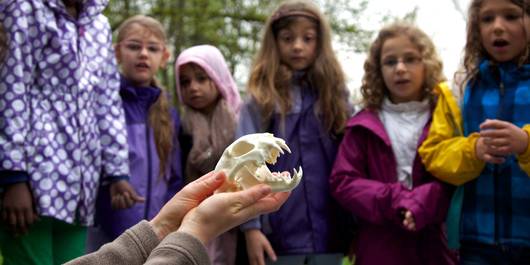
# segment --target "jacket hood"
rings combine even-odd
[[[220,93],[227,102],[229,107],[231,107],[234,113],[238,116],[241,105],[241,100],[237,86],[230,72],[227,64],[221,52],[216,47],[209,45],[201,45],[197,46],[194,46],[181,52],[176,61],[175,66],[176,90],[180,101],[182,102],[182,98],[179,77],[179,68],[183,65],[190,63],[194,63],[200,66],[215,83]]]

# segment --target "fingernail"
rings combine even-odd
[[[221,173],[216,173],[215,180],[218,181],[222,179],[223,177]]]

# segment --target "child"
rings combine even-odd
[[[6,31],[9,43],[8,54],[0,71],[0,179],[0,185],[4,190],[1,196],[2,222],[0,226],[0,246],[6,264],[59,264],[83,254],[85,250],[86,227],[93,223],[96,195],[100,179],[126,178],[129,173],[127,165],[127,137],[119,92],[119,77],[112,47],[110,25],[102,13],[108,1],[38,0],[20,0],[1,4],[0,21]]]
[[[457,106],[450,112],[445,112],[447,105],[439,103],[434,114],[433,126],[420,152],[427,169],[438,178],[459,186],[452,203],[448,221],[458,221],[457,225],[449,227],[448,235],[459,234],[461,246],[461,264],[530,264],[530,229],[528,225],[530,196],[530,155],[528,135],[530,131],[530,66],[528,57],[530,36],[530,1],[500,0],[473,0],[469,9],[467,40],[464,57],[464,64],[467,75],[461,115]],[[456,134],[446,128],[462,129],[462,134]],[[453,103],[455,98],[449,98]]]
[[[155,76],[159,69],[165,67],[170,54],[166,47],[166,37],[163,26],[155,19],[140,14],[129,18],[123,22],[117,30],[116,57],[121,69],[122,76],[120,93],[125,113],[129,147],[129,164],[131,175],[129,180],[115,180],[109,185],[101,186],[97,203],[96,221],[97,227],[89,229],[87,249],[89,252],[97,250],[100,246],[113,240],[127,229],[143,219],[151,219],[161,208],[179,189],[182,181],[180,151],[177,138],[180,122],[175,110],[171,108],[168,96],[158,83]]]
[[[216,47],[209,45],[201,45],[186,49],[179,55],[175,65],[175,72],[177,92],[180,100],[184,107],[183,122],[183,131],[181,137],[184,156],[186,182],[191,182],[210,171],[214,169],[225,148],[234,141],[235,129],[241,103],[239,92],[222,54]],[[235,265],[236,229],[223,234],[207,246],[212,263],[216,265]]]
[[[333,164],[343,128],[351,110],[347,101],[348,95],[342,70],[332,50],[330,25],[316,5],[310,1],[301,0],[282,3],[267,21],[261,48],[254,62],[248,85],[249,100],[244,106],[236,136],[259,132],[269,132],[284,139],[293,152],[288,155],[281,156],[271,170],[280,171],[301,166],[304,172],[301,184],[293,190],[289,199],[279,211],[243,225],[250,264],[265,264],[264,252],[278,264],[340,264],[342,256],[338,245],[339,233],[337,225],[338,206],[333,200],[329,191],[328,178]]]
[[[447,89],[442,71],[442,63],[436,53],[434,45],[426,34],[414,26],[400,23],[396,23],[382,29],[371,46],[369,54],[364,66],[365,72],[361,88],[365,109],[357,114],[348,121],[346,133],[340,147],[330,180],[331,189],[334,197],[358,219],[359,225],[355,246],[356,264],[455,264],[456,260],[447,247],[443,228],[443,224],[450,198],[450,186],[438,181],[427,173],[417,155],[417,148],[426,136],[429,125],[433,100],[433,90]]]

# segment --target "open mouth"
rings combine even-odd
[[[149,69],[149,66],[145,63],[139,63],[135,65],[136,68],[143,69]]]
[[[303,174],[301,166],[298,170],[293,169],[293,175],[286,171],[280,172],[271,172],[266,164],[272,165],[276,163],[279,156],[284,154],[284,151],[291,152],[283,139],[275,137],[269,133],[260,133],[258,134],[251,134],[243,136],[227,147],[216,167],[215,170],[225,170],[230,181],[239,189],[246,189],[259,184],[266,184],[270,186],[273,192],[286,191],[294,189],[299,183]]]
[[[503,48],[509,45],[509,42],[505,40],[501,39],[497,39],[499,40],[494,40],[493,45],[494,47],[499,48]]]

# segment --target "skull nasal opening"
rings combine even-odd
[[[247,142],[239,142],[233,149],[233,153],[232,155],[236,156],[240,156],[246,154],[252,150],[253,148],[254,150],[254,145]]]

